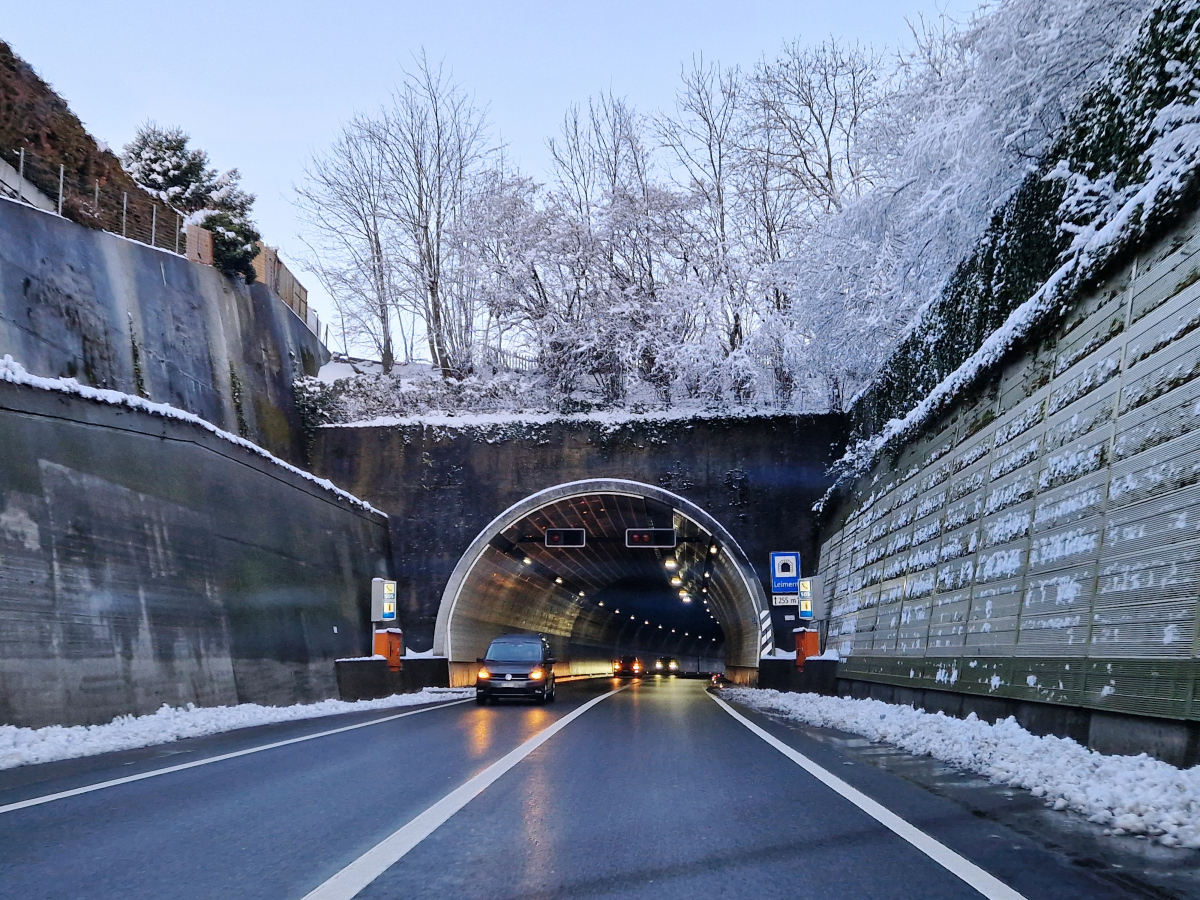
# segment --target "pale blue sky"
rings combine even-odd
[[[491,122],[509,146],[510,160],[539,178],[548,159],[544,144],[569,105],[608,88],[649,112],[671,105],[681,62],[702,53],[706,59],[747,67],[791,38],[816,42],[829,35],[893,48],[908,39],[905,19],[944,11],[961,20],[978,4],[969,0],[862,0],[858,2],[660,2],[629,0],[602,3],[490,2],[258,2],[155,3],[132,0],[115,3],[42,1],[6,7],[0,35],[61,93],[92,133],[118,151],[144,119],[184,127],[220,168],[239,167],[245,188],[257,194],[256,217],[268,243],[279,245],[289,262],[301,254],[300,223],[290,199],[308,153],[331,142],[340,122],[356,111],[377,108],[423,46],[432,59],[444,59],[462,85],[490,106]],[[303,277],[324,320],[330,308],[312,277]]]

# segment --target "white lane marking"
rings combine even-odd
[[[12,803],[0,807],[0,814],[6,813],[113,787],[269,750],[384,723],[412,715],[474,701],[468,698],[427,707],[356,724],[291,739],[271,743],[251,748],[115,779]]]
[[[721,698],[710,694],[713,700],[737,721],[834,791],[949,871],[989,900],[1026,900],[1023,895],[914,826],[902,818],[764,730],[740,714]]]
[[[593,699],[574,710],[516,748],[428,808],[305,896],[302,900],[350,900],[499,778],[570,723],[607,698],[629,687],[625,685]]]

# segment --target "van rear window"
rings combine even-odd
[[[538,643],[521,643],[498,641],[494,641],[490,646],[485,659],[501,662],[537,662],[542,660],[542,646]]]

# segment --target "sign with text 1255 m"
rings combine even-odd
[[[770,556],[771,566],[771,590],[773,594],[793,594],[798,593],[800,569],[800,554],[796,552],[772,552]]]

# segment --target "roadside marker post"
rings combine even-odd
[[[402,667],[401,659],[403,652],[403,635],[398,626],[396,581],[379,578],[373,578],[372,583],[371,608],[371,621],[372,631],[371,654],[385,656],[388,660],[390,670],[397,673]]]

